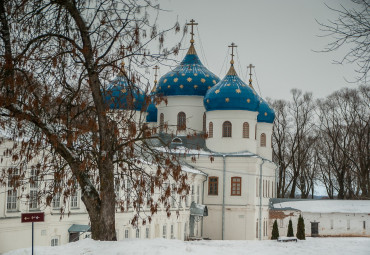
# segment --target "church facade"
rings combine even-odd
[[[179,155],[182,163],[182,170],[187,172],[190,189],[190,194],[185,201],[177,199],[171,210],[179,211],[179,218],[174,215],[168,218],[163,210],[154,216],[151,224],[134,229],[129,224],[131,212],[117,213],[116,219],[118,240],[129,238],[171,238],[183,240],[190,238],[208,238],[218,240],[266,240],[271,232],[269,221],[269,199],[276,196],[276,166],[272,161],[272,129],[275,116],[273,109],[254,91],[251,78],[248,84],[240,79],[234,67],[233,52],[231,55],[230,68],[222,80],[204,66],[197,55],[192,36],[189,49],[185,57],[179,65],[159,79],[150,95],[154,99],[143,116],[140,106],[144,101],[140,93],[134,96],[135,108],[130,110],[136,112],[137,121],[145,120],[149,126],[157,128],[156,136],[167,142],[169,148],[164,148],[157,144],[152,144],[155,149]],[[37,205],[31,206],[26,200],[19,199],[19,194],[6,187],[0,187],[0,252],[30,245],[30,227],[20,223],[21,212],[44,211],[46,222],[37,224],[35,236],[37,245],[59,245],[71,241],[71,233],[80,238],[88,236],[88,216],[78,193],[69,204],[70,215],[60,219],[58,203],[46,208]],[[107,100],[113,113],[117,111],[126,110],[125,103],[120,102],[121,107],[113,106],[114,98],[125,97],[127,83],[122,76],[118,76],[110,88],[111,92]],[[2,155],[7,146],[5,141],[0,148]],[[22,242],[13,242],[18,236]],[[11,161],[3,160],[3,166]],[[166,100],[155,100],[155,98],[166,98]],[[31,191],[31,185],[24,190]],[[231,44],[232,52],[235,46]]]

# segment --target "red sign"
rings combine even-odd
[[[37,213],[22,213],[21,216],[21,221],[22,223],[33,222],[44,222],[44,212],[41,212]]]

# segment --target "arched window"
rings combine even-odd
[[[203,131],[205,134],[206,130],[206,113],[204,113],[203,116]]]
[[[208,137],[211,138],[213,137],[213,124],[211,121],[209,124]]]
[[[260,137],[260,146],[262,147],[266,147],[266,136],[263,132]]]
[[[248,122],[244,122],[243,125],[243,138],[249,138],[249,124]]]
[[[183,112],[179,112],[177,118],[177,130],[185,130],[186,128],[186,114]]]
[[[177,137],[173,139],[172,142],[172,143],[177,144],[182,144],[182,140],[179,138]]]
[[[232,125],[230,121],[225,121],[223,124],[223,137],[232,137]]]
[[[164,126],[164,115],[162,112],[160,115],[160,132],[163,132]]]

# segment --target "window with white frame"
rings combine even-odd
[[[145,234],[145,238],[149,239],[150,237],[150,228],[148,227],[146,227]]]
[[[38,209],[38,185],[37,170],[35,169],[31,169],[30,174],[29,183],[30,181],[30,185],[29,204],[29,209],[34,209],[32,210]]]
[[[163,225],[162,237],[165,239],[167,238],[167,229],[166,225]]]
[[[175,239],[174,232],[174,225],[171,225],[171,239]]]
[[[125,229],[124,234],[124,238],[127,239],[129,238],[129,229]]]
[[[55,236],[51,238],[51,246],[59,246],[59,237],[57,236]]]
[[[188,223],[186,222],[185,221],[184,230],[184,240],[187,240],[187,234],[188,236],[187,231]]]
[[[62,207],[60,206],[60,202],[61,194],[59,192],[55,194],[52,201],[52,207],[57,209],[58,208]]]
[[[18,173],[16,170],[12,170],[16,172],[12,172],[8,177],[8,182],[7,201],[7,211],[16,211],[18,208],[17,195],[17,191],[15,188],[15,180],[17,179]]]
[[[76,190],[71,196],[70,200],[70,204],[71,208],[78,208],[78,191]]]

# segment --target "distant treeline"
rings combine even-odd
[[[325,187],[329,198],[348,199],[370,199],[370,86],[360,86],[354,89],[345,88],[335,92],[323,99],[315,99],[311,93],[305,93],[296,89],[291,90],[291,100],[269,100],[276,113],[273,134],[273,160],[278,166],[277,174],[278,178],[277,193],[278,197],[296,197],[307,198],[312,197],[318,185]]]

